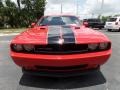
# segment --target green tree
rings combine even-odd
[[[0,0],[0,7],[3,7],[4,6],[2,2],[2,0]]]
[[[6,18],[5,21],[5,22],[11,26],[12,27],[16,27],[17,25],[16,17],[17,19],[16,14],[17,16],[17,8],[15,3],[10,0],[6,0],[5,2],[6,6],[4,10],[4,14]]]
[[[36,19],[40,18],[43,14],[44,13],[45,1],[46,0],[17,0],[17,4],[16,5],[13,1],[9,0],[4,0],[5,2],[5,4],[3,4],[2,0],[0,0],[0,27],[3,27],[5,23],[6,24],[7,24],[14,28],[21,27],[28,27],[26,26],[30,25],[31,22],[36,21]]]
[[[116,14],[116,15],[113,16],[116,17],[120,16],[120,14]]]
[[[31,22],[36,21],[36,19],[40,18],[43,14],[44,13],[45,1],[47,0],[21,0],[21,2],[24,6],[23,11],[24,12],[26,21],[28,24],[28,26]],[[26,11],[26,12],[25,13],[25,11]]]
[[[17,4],[20,12],[21,9],[21,3],[20,5],[21,1],[22,0],[17,0]]]
[[[4,19],[3,10],[4,6],[2,2],[2,0],[0,0],[0,28],[4,26]]]
[[[35,17],[40,18],[41,14],[42,16],[45,8],[45,0],[35,0],[33,5],[34,13]]]
[[[105,22],[112,16],[102,16],[102,18],[101,18],[103,22]]]

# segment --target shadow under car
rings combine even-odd
[[[106,83],[106,80],[100,70],[96,70],[98,71],[88,74],[82,75],[75,77],[70,77],[64,78],[60,77],[58,78],[54,77],[56,78],[51,77],[47,77],[35,76],[23,74],[23,76],[22,76],[20,81],[19,84],[23,86],[34,87],[38,88],[51,89],[73,89],[87,87],[94,86]]]

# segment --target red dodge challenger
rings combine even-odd
[[[21,67],[22,67],[23,72],[28,74],[48,76],[70,76],[79,75],[83,73],[98,70],[100,66],[104,64],[109,58],[111,54],[112,50],[111,49],[111,43],[109,39],[103,34],[99,32],[86,27],[84,26],[86,25],[80,25],[80,21],[77,16],[71,15],[48,15],[50,16],[45,16],[40,19],[37,23],[32,23],[31,28],[17,36],[12,40],[10,47],[11,47],[11,51],[10,53],[12,58],[15,63]]]

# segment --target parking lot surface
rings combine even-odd
[[[9,55],[9,45],[11,40],[15,37],[14,35],[6,36],[0,36],[0,90],[64,90],[68,89],[75,90],[120,90],[120,32],[108,32],[105,30],[99,30],[99,31],[104,33],[105,34],[111,39],[112,43],[112,48],[113,52],[111,57],[107,63],[101,67],[101,71],[98,71],[98,72],[86,75],[78,76],[80,77],[64,78],[57,78],[43,77],[33,76],[23,75],[21,69],[13,63],[13,62],[10,56]]]

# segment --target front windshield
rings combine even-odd
[[[39,24],[37,25],[49,25],[47,26],[56,25],[69,25],[73,24],[78,25],[80,24],[80,22],[78,18],[74,16],[48,16],[46,17],[45,17],[37,23]]]

